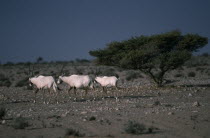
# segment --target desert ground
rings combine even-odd
[[[119,68],[102,66],[97,66],[90,62],[65,62],[37,63],[31,64],[27,63],[11,64],[11,63],[0,65],[0,138],[14,138],[18,137],[31,138],[38,138],[89,137],[114,137],[125,138],[129,137],[162,138],[209,138],[210,136],[210,81],[210,56],[207,57],[195,57],[179,69],[169,72],[166,76],[166,83],[164,87],[158,88],[154,84],[147,76],[138,71],[130,70],[124,70]],[[42,91],[37,94],[37,103],[33,103],[34,95],[34,89],[28,88],[28,80],[30,73],[29,65],[33,68],[34,75],[51,75],[56,78],[61,74],[61,70],[66,74],[87,74],[93,77],[101,75],[118,75],[120,79],[119,82],[119,88],[108,88],[107,93],[103,92],[101,87],[97,85],[96,89],[89,89],[87,96],[84,89],[79,89],[75,96],[72,90],[70,95],[67,94],[68,85],[62,84],[59,85],[58,96],[58,105],[53,94],[46,93],[46,98],[50,103],[44,105]]]

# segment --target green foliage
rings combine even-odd
[[[201,56],[194,56],[189,60],[185,63],[185,65],[186,67],[191,68],[199,66],[205,66],[209,65],[210,61],[209,63],[210,59],[209,57]]]
[[[165,33],[156,35],[146,36],[134,37],[128,40],[120,42],[112,42],[108,44],[106,48],[88,52],[90,55],[96,57],[96,63],[100,65],[105,65],[116,66],[121,67],[127,69],[135,69],[140,70],[146,74],[151,77],[158,86],[163,86],[163,80],[165,73],[175,69],[181,66],[188,60],[191,58],[192,52],[194,52],[206,45],[208,42],[208,38],[200,36],[196,34],[190,34],[182,35],[181,32],[175,30],[170,32]]]
[[[19,117],[14,120],[13,128],[18,129],[23,129],[29,126],[29,124],[26,119],[22,117]]]
[[[119,76],[116,72],[114,68],[104,67],[102,68],[100,68],[90,69],[90,71],[88,72],[89,76],[91,74],[97,76],[114,76],[119,77]]]
[[[2,119],[6,114],[6,109],[3,107],[1,107],[0,110],[0,119]]]
[[[131,81],[138,78],[143,78],[143,77],[140,73],[133,71],[128,71],[126,74],[126,79],[127,81]]]
[[[111,68],[110,68],[103,70],[103,72],[101,74],[101,75],[106,76],[116,76],[118,78],[119,77],[117,73],[115,73],[115,69]]]
[[[10,87],[12,83],[11,82],[9,79],[10,78],[7,78],[4,74],[0,74],[0,86],[3,86]]]

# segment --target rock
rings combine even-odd
[[[83,115],[88,113],[85,111],[84,111],[79,114],[83,114]]]
[[[187,95],[190,97],[193,95],[190,93]]]
[[[16,117],[21,117],[21,114],[17,114]]]
[[[196,107],[201,106],[199,102],[197,102],[197,101],[193,103],[193,106]]]
[[[121,110],[119,108],[115,108],[116,111]]]
[[[174,115],[174,113],[173,112],[169,112],[168,115]]]
[[[66,117],[69,113],[69,111],[64,112],[66,113],[61,114],[61,117]]]
[[[2,120],[2,122],[0,123],[5,124],[6,122],[6,120]]]

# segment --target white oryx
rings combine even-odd
[[[43,89],[48,89],[48,90],[50,94],[50,89],[53,88],[53,89],[56,94],[56,98],[57,98],[57,94],[56,89],[57,91],[57,86],[53,77],[51,76],[44,76],[40,75],[35,77],[29,78],[30,87],[31,85],[32,87],[32,84],[36,86],[37,90],[34,92],[35,94],[34,104],[36,101],[36,95],[39,90],[43,90],[43,95],[44,103],[46,102],[44,98],[45,90]]]
[[[104,88],[107,87],[112,87],[113,86],[117,88],[117,84],[118,78],[117,78],[114,76],[109,76],[111,77],[105,76],[101,77],[96,77],[94,82],[97,83],[99,83],[103,88],[103,92],[104,90]]]
[[[62,81],[68,84],[70,87],[68,91],[69,96],[71,94],[69,93],[72,88],[74,89],[74,92],[76,96],[76,91],[75,89],[81,88],[85,88],[86,92],[85,90],[86,93],[84,94],[87,94],[87,91],[88,87],[93,88],[93,84],[91,78],[87,75],[72,75],[68,76],[59,76],[57,83],[58,83],[58,84],[62,82]]]

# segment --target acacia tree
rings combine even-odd
[[[168,72],[177,68],[183,65],[187,60],[191,58],[192,53],[203,47],[208,43],[208,37],[203,37],[197,34],[187,34],[183,35],[180,31],[175,30],[161,34],[146,36],[132,37],[131,39],[119,42],[115,41],[108,44],[106,48],[92,51],[89,52],[90,55],[96,57],[96,63],[100,65],[116,66],[127,69],[135,69],[141,71],[147,75],[159,86],[163,86],[164,75]]]

